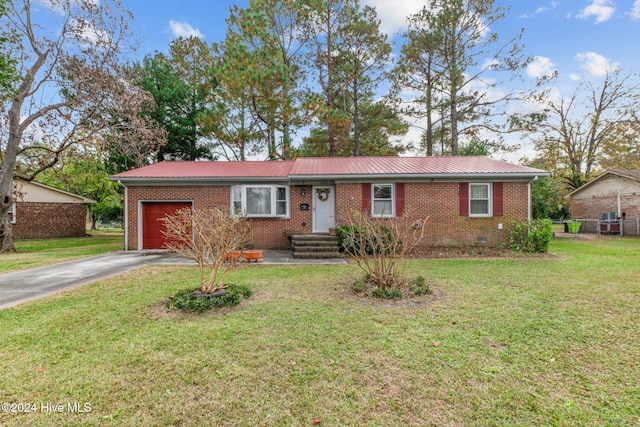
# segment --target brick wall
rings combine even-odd
[[[504,243],[508,235],[509,224],[514,221],[527,220],[527,200],[528,194],[526,182],[505,182],[503,186],[504,208],[503,216],[487,218],[463,217],[459,215],[459,183],[405,183],[405,213],[416,219],[428,218],[423,246],[446,246],[475,244],[485,240],[487,244],[495,245]],[[337,186],[337,197],[336,212],[340,223],[340,213],[353,209],[362,209],[362,184],[345,184]],[[502,224],[503,229],[498,231],[498,224]]]
[[[45,238],[62,237],[82,237],[86,235],[86,208],[85,204],[60,203],[42,203],[20,202],[16,204],[16,222],[13,226],[15,239]]]
[[[583,198],[574,198],[571,202],[571,216],[575,219],[602,219],[602,212],[617,212],[618,208],[617,194],[613,196],[602,196]],[[621,212],[626,213],[626,219],[634,219],[640,217],[640,194],[628,195],[621,196],[620,200]]]
[[[139,206],[138,201],[192,201],[195,209],[207,209],[218,208],[228,212],[230,208],[230,186],[150,186],[148,187],[128,187],[129,198],[128,211],[128,248],[133,251],[138,249],[138,213]],[[311,211],[300,211],[298,206],[302,203],[311,203],[311,187],[291,187],[291,218],[252,218],[250,245],[262,249],[290,249],[290,242],[283,231],[293,229],[306,233],[311,233]],[[300,188],[305,188],[305,196],[301,194]]]
[[[489,244],[499,244],[505,242],[508,235],[508,225],[515,220],[527,220],[527,182],[505,182],[503,187],[504,203],[504,216],[488,218],[459,217],[459,183],[405,183],[406,212],[417,218],[429,217],[424,244],[432,246],[475,244],[480,240],[485,241]],[[230,206],[230,186],[151,186],[147,187],[128,187],[128,246],[132,251],[138,248],[138,201],[193,201],[195,208],[220,208],[228,211]],[[290,191],[291,218],[251,218],[252,243],[255,247],[263,249],[290,249],[290,242],[284,233],[285,229],[305,233],[312,233],[312,186],[306,186],[291,186]],[[336,184],[336,216],[339,225],[341,212],[362,208],[362,184]],[[309,204],[310,210],[300,210],[300,204]],[[498,231],[498,224],[503,224],[503,231]]]

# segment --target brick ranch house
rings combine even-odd
[[[86,205],[97,201],[36,182],[31,182],[16,180],[13,184],[19,195],[15,203],[10,207],[9,214],[10,220],[13,225],[14,238],[19,239],[68,237],[84,237],[86,233]]]
[[[302,158],[292,161],[199,162],[162,162],[112,176],[125,188],[125,250],[160,249],[164,242],[160,218],[183,207],[216,208],[244,211],[250,219],[253,246],[259,249],[289,249],[291,244],[287,234],[322,234],[340,223],[340,213],[355,209],[364,210],[374,217],[401,216],[406,211],[420,219],[428,216],[424,244],[429,246],[485,244],[498,245],[507,237],[510,222],[529,219],[531,210],[531,181],[549,174],[544,171],[481,157],[357,157],[353,158]]]
[[[620,226],[623,219],[624,223],[624,235],[639,235],[640,213],[640,170],[608,170],[567,195],[566,197],[571,200],[571,214],[573,219],[588,219],[593,221],[583,221],[581,232],[592,232],[599,231],[604,233],[619,234],[622,230]],[[594,230],[597,225],[598,230]]]

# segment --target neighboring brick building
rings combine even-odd
[[[9,213],[13,227],[14,238],[19,239],[65,237],[81,237],[86,235],[86,203],[94,203],[96,201],[36,182],[15,181],[14,185],[18,190],[20,196],[11,208]]]
[[[610,170],[600,175],[584,185],[565,196],[571,200],[571,214],[573,219],[583,219],[594,220],[589,222],[584,222],[582,231],[594,232],[598,220],[600,231],[605,232],[610,231],[614,225],[624,219],[624,224],[627,235],[638,235],[638,224],[640,217],[640,170]],[[613,230],[619,231],[619,227]]]
[[[162,216],[185,206],[243,211],[250,217],[253,246],[263,249],[285,249],[291,246],[285,231],[306,234],[328,232],[329,228],[340,224],[341,213],[356,208],[374,216],[401,216],[406,212],[417,218],[427,218],[425,245],[465,245],[481,243],[495,245],[503,242],[507,235],[510,222],[529,219],[530,213],[530,181],[549,174],[540,170],[481,157],[358,157],[354,158],[302,158],[294,161],[270,162],[163,162],[112,176],[125,187],[125,247],[130,250],[155,249],[162,246]]]

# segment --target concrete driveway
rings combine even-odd
[[[111,276],[135,269],[148,264],[159,263],[180,263],[189,261],[173,254],[163,253],[117,252],[40,267],[8,273],[0,274],[0,309],[2,309],[73,287],[89,283]]]
[[[132,251],[112,253],[30,269],[0,274],[0,310],[67,289],[93,282],[150,264],[193,264],[193,261],[168,252],[158,251]],[[263,251],[263,261],[249,265],[274,264],[286,265],[291,264],[347,264],[346,258],[317,260],[295,259],[291,257],[291,251]]]

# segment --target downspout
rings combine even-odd
[[[622,214],[621,209],[621,191],[619,187],[617,190],[617,217],[620,218],[621,218]]]
[[[127,251],[129,250],[128,241],[129,228],[128,215],[128,187],[118,180],[119,185],[123,186],[124,190],[124,204],[123,208],[124,212],[123,218],[124,224],[124,250]]]
[[[619,187],[617,190],[617,216],[619,224],[619,235],[622,236],[624,235],[624,222],[622,217],[621,204],[621,191]]]
[[[531,183],[539,178],[536,175],[532,180],[527,182],[527,220],[531,220],[532,218],[532,196]]]

